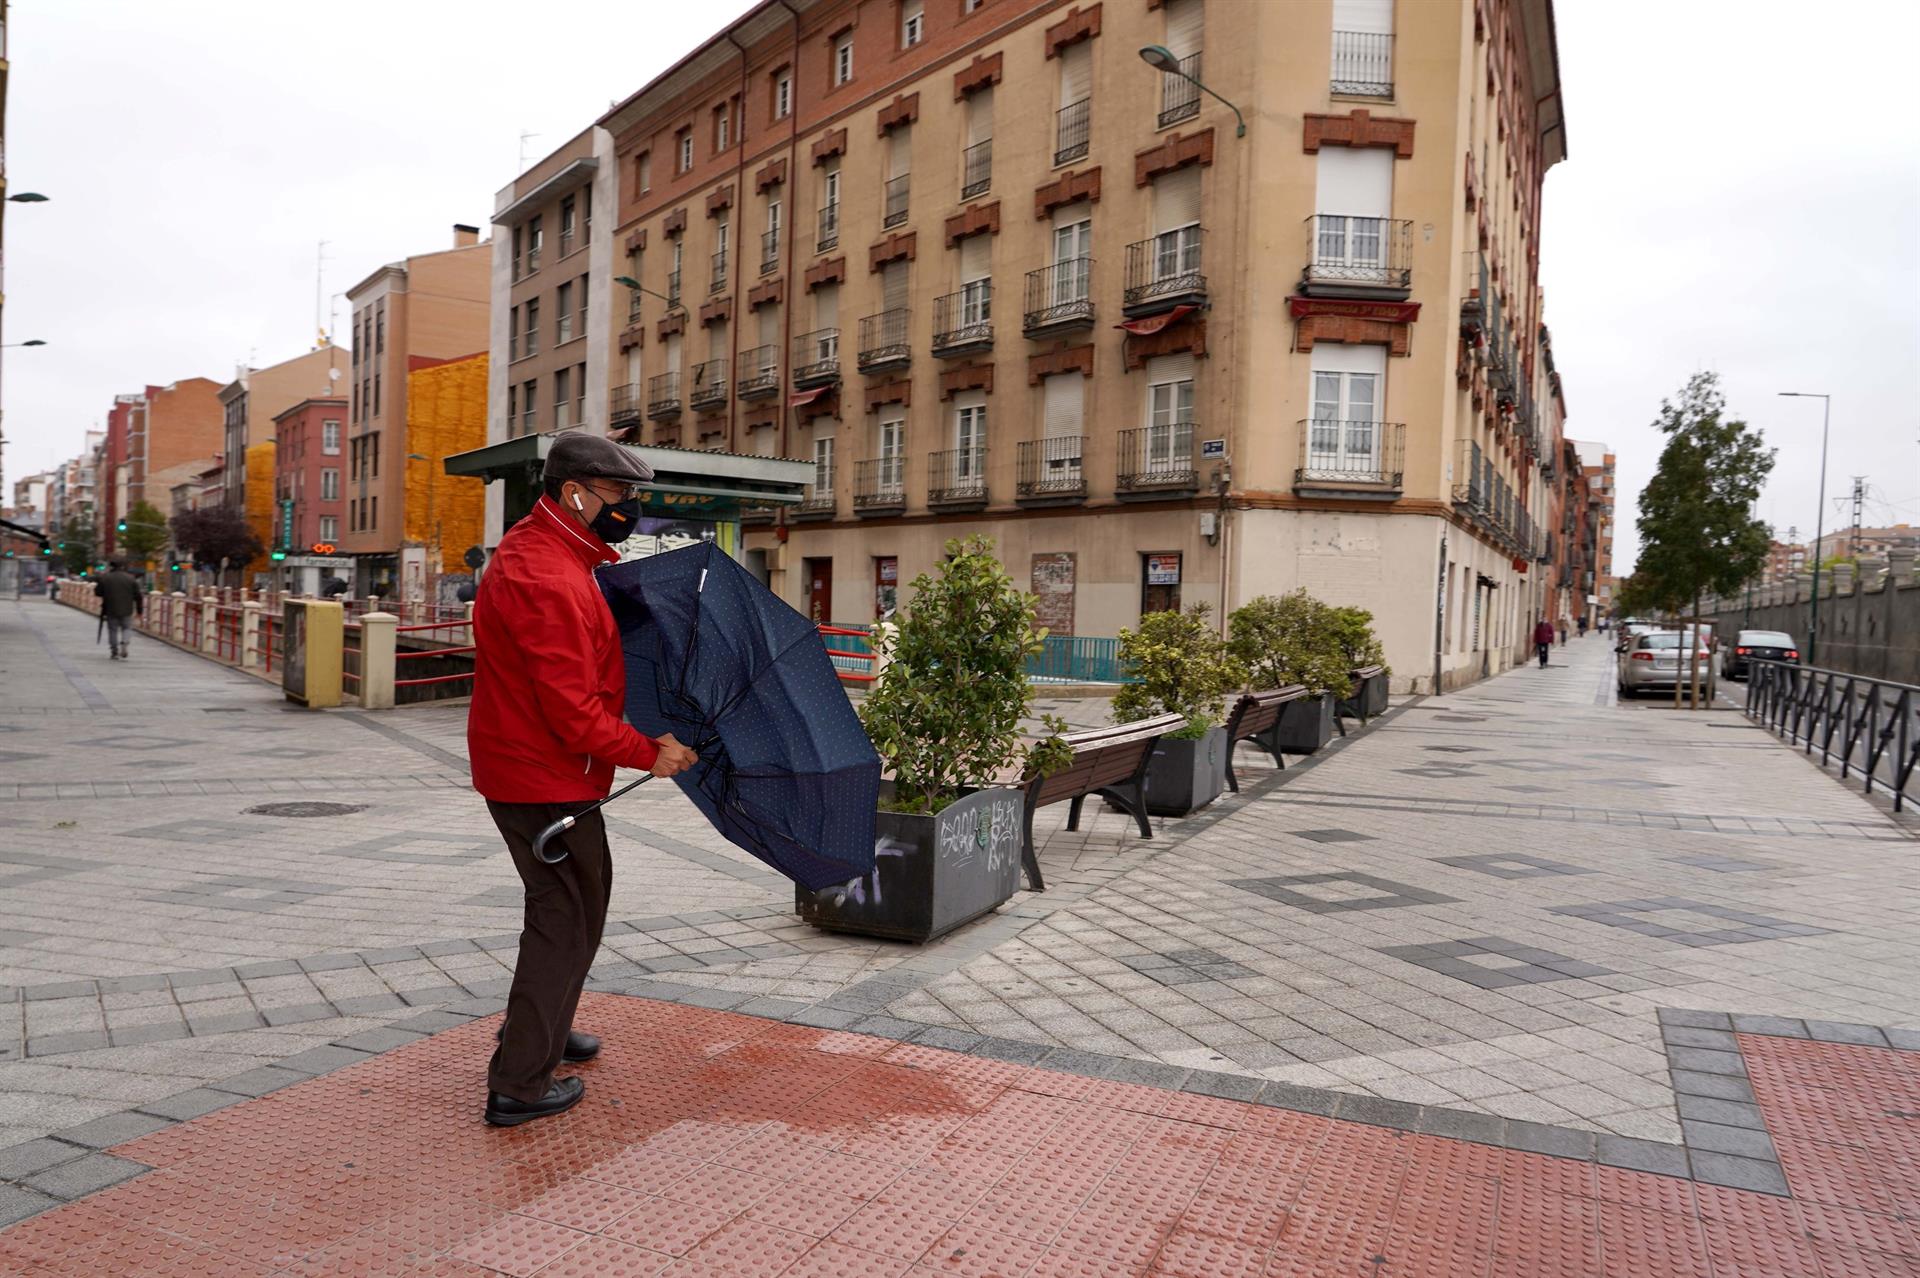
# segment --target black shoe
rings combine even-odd
[[[567,1063],[583,1063],[593,1059],[599,1054],[601,1047],[600,1040],[596,1037],[576,1031],[569,1030],[566,1046],[563,1052],[563,1061]],[[496,1031],[496,1042],[500,1041],[503,1035],[503,1029]]]
[[[535,1102],[522,1102],[495,1092],[489,1092],[484,1120],[490,1125],[503,1127],[516,1125],[565,1112],[579,1102],[584,1096],[584,1083],[576,1077],[555,1080],[543,1098]]]

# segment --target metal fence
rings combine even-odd
[[[1130,683],[1135,678],[1119,656],[1116,637],[1047,636],[1041,651],[1027,658],[1024,669],[1028,679],[1039,684]],[[869,638],[870,626],[835,623],[819,627],[832,664],[847,679],[868,682],[873,678],[873,649]]]
[[[1909,793],[1920,754],[1920,687],[1871,679],[1832,670],[1771,661],[1755,661],[1750,668],[1746,714],[1812,755],[1817,745],[1824,765],[1838,760],[1842,780],[1857,772],[1868,794],[1878,785],[1891,792],[1894,810],[1902,810]]]

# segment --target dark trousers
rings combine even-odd
[[[600,944],[610,898],[611,864],[604,822],[598,810],[580,817],[577,825],[547,845],[563,844],[570,855],[556,864],[545,864],[531,851],[534,838],[550,823],[586,805],[508,804],[488,801],[489,810],[509,849],[526,890],[521,944],[510,993],[502,1039],[489,1065],[489,1089],[525,1103],[539,1100],[549,1088],[561,1058],[583,986]]]

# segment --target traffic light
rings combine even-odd
[[[116,531],[122,533],[127,532],[128,524],[126,519],[122,518],[117,521]]]
[[[182,565],[177,561],[173,561],[170,566],[170,571],[175,573],[182,572]]]
[[[51,556],[54,551],[50,545],[42,544],[41,553],[44,556]]]
[[[285,550],[276,549],[271,552],[270,557],[271,560],[277,562],[285,560],[287,556]]]

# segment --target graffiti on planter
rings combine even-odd
[[[835,909],[843,909],[849,904],[865,906],[870,896],[872,905],[879,906],[882,902],[882,892],[880,884],[880,861],[886,857],[903,857],[913,850],[911,845],[882,835],[875,843],[875,870],[869,875],[858,877],[841,886],[819,889],[817,898],[830,903]]]
[[[1022,810],[1018,800],[996,799],[986,803],[958,805],[941,816],[937,832],[938,855],[955,869],[965,869],[980,861],[987,875],[996,875],[1018,858],[1022,839]]]

